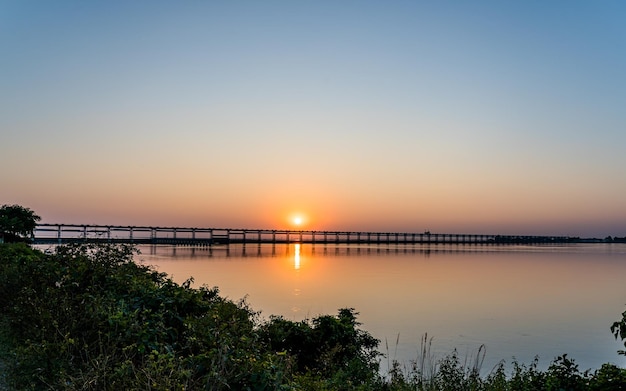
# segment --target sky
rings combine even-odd
[[[0,204],[19,204],[33,209],[47,223],[280,229],[293,228],[296,215],[302,219],[301,229],[547,235],[566,235],[586,237],[626,236],[626,3],[622,1],[237,1],[43,1],[0,0]]]

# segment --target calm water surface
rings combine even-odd
[[[537,355],[544,370],[556,356],[566,353],[575,359],[581,369],[596,368],[607,361],[626,367],[626,359],[615,352],[622,347],[610,333],[609,327],[626,309],[626,244],[583,244],[556,246],[471,246],[465,245],[366,246],[290,244],[286,245],[256,245],[203,248],[156,246],[140,247],[139,259],[170,275],[177,283],[193,277],[195,286],[205,285],[218,287],[222,295],[236,301],[243,298],[264,317],[277,314],[296,321],[322,314],[335,314],[339,308],[352,307],[359,312],[363,328],[382,341],[379,350],[405,363],[417,358],[422,336],[426,333],[433,338],[431,350],[436,357],[442,357],[456,348],[462,357],[472,357],[483,343],[487,350],[483,371],[488,371],[502,359],[510,363],[512,358],[527,364]],[[385,368],[388,360],[382,359]]]

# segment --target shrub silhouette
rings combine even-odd
[[[12,242],[23,241],[32,238],[38,221],[42,219],[28,208],[17,205],[5,205],[0,206],[0,234],[4,234],[4,242]]]

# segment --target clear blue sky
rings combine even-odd
[[[295,213],[303,216],[307,229],[337,229],[626,236],[626,3],[621,1],[475,1],[340,1],[291,2],[287,1],[131,1],[0,1],[0,203],[17,203],[33,208],[46,222],[267,228],[288,226]]]

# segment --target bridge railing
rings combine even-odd
[[[83,241],[121,243],[153,244],[204,245],[242,243],[326,243],[349,244],[502,244],[529,243],[562,243],[575,241],[575,238],[564,236],[524,236],[469,234],[451,234],[424,232],[415,233],[399,232],[318,231],[298,230],[238,229],[224,228],[165,227],[133,226],[93,225],[58,224],[38,224],[34,232],[34,244],[58,244]]]

